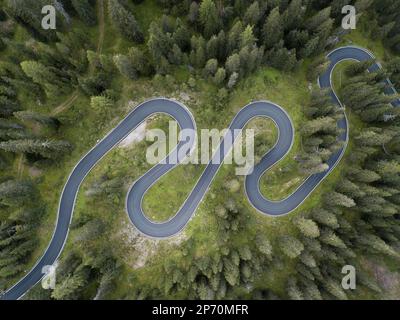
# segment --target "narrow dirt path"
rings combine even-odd
[[[65,101],[54,109],[51,113],[52,116],[54,116],[68,109],[76,99],[77,99],[79,95],[78,91],[74,91],[70,97]]]
[[[99,0],[98,3],[98,10],[99,30],[99,35],[98,40],[97,53],[99,54],[102,52],[104,40],[105,28],[105,23],[104,4],[104,0]]]

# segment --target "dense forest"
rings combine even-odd
[[[344,4],[355,4],[360,21],[369,24],[364,36],[373,41],[380,40],[387,53],[381,72],[367,72],[374,61],[349,64],[344,70],[344,78],[339,94],[346,108],[357,121],[357,129],[351,132],[351,152],[331,191],[326,193],[318,204],[287,219],[287,227],[275,237],[262,233],[249,233],[245,241],[238,241],[237,235],[251,229],[248,217],[250,209],[237,200],[235,177],[231,175],[219,192],[223,201],[212,200],[207,209],[212,215],[217,229],[216,246],[203,254],[198,254],[201,240],[190,238],[180,244],[181,258],[165,257],[153,266],[161,275],[156,284],[143,280],[140,273],[129,273],[129,282],[141,284],[119,293],[118,288],[128,269],[115,251],[107,233],[108,223],[94,213],[84,213],[72,221],[73,245],[65,250],[60,260],[56,289],[48,291],[35,288],[27,298],[65,299],[110,298],[144,299],[163,298],[215,299],[238,298],[271,299],[338,299],[357,298],[357,293],[345,292],[341,286],[341,267],[347,264],[357,266],[358,285],[376,298],[384,293],[361,263],[365,257],[382,257],[399,262],[400,216],[400,110],[389,104],[397,97],[384,95],[384,79],[389,78],[400,90],[400,2],[396,0],[217,0],[156,0],[150,2],[160,10],[160,15],[145,25],[134,9],[149,2],[138,0],[53,0],[57,13],[57,30],[43,30],[41,9],[49,0],[0,0],[0,291],[6,289],[20,278],[38,254],[41,224],[52,230],[54,222],[46,220],[55,206],[44,200],[52,190],[42,190],[41,178],[19,174],[20,163],[45,173],[64,170],[74,150],[88,151],[90,144],[67,138],[67,126],[79,130],[78,124],[85,111],[78,108],[92,109],[105,122],[112,119],[113,108],[122,98],[122,92],[114,81],[164,83],[179,82],[176,74],[183,70],[191,75],[185,87],[194,88],[200,80],[214,86],[213,105],[203,104],[199,114],[208,121],[224,117],[221,112],[238,87],[261,68],[271,68],[289,78],[303,68],[306,74],[303,85],[313,84],[301,111],[305,122],[299,130],[303,147],[296,156],[299,173],[307,175],[328,170],[327,160],[342,147],[336,137],[341,133],[336,122],[345,115],[333,104],[328,91],[316,87],[317,78],[329,64],[324,55],[339,44],[348,32],[340,28]],[[91,201],[107,201],[110,216],[127,180],[111,175],[95,183],[90,195]],[[279,269],[289,263],[291,272],[283,275],[284,290],[278,292],[262,284],[263,274],[273,269]],[[92,35],[103,22],[119,42],[102,51]],[[59,96],[86,99],[86,104],[73,106],[73,116],[63,116],[64,105],[57,109],[52,102]],[[104,122],[93,122],[90,131],[98,134]],[[137,160],[137,171],[145,168],[141,160]],[[28,40],[21,41],[21,34],[27,34]]]

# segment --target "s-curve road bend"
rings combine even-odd
[[[102,140],[79,161],[68,178],[62,193],[59,205],[58,216],[54,233],[50,243],[44,254],[30,271],[15,285],[4,293],[0,299],[13,300],[21,298],[28,290],[41,280],[44,275],[42,271],[44,267],[54,265],[61,253],[66,242],[73,213],[76,198],[81,184],[93,167],[111,150],[131,132],[150,116],[159,113],[163,113],[172,116],[178,123],[182,131],[193,132],[179,142],[177,146],[166,159],[147,172],[133,184],[127,196],[126,208],[131,221],[140,232],[147,236],[155,238],[168,238],[182,231],[193,215],[206,193],[221,165],[214,158],[224,159],[232,147],[234,140],[224,137],[219,147],[190,194],[174,217],[164,223],[156,223],[149,220],[145,215],[142,209],[142,200],[144,195],[155,182],[171,170],[192,151],[194,147],[196,126],[193,116],[187,108],[177,102],[162,98],[147,101],[137,107],[117,126]],[[289,213],[298,207],[327,176],[336,166],[344,154],[348,139],[348,123],[346,118],[338,122],[338,126],[344,130],[340,138],[346,144],[337,154],[332,156],[328,163],[330,167],[326,172],[310,176],[293,194],[281,201],[271,201],[263,197],[259,189],[259,181],[264,172],[284,158],[291,148],[294,136],[294,128],[288,115],[280,106],[266,101],[259,101],[250,104],[241,109],[231,122],[229,129],[242,129],[252,119],[256,117],[266,117],[272,119],[278,127],[279,133],[278,140],[275,145],[254,168],[253,172],[247,176],[245,181],[246,193],[251,204],[263,214],[274,216],[281,216]],[[328,55],[331,64],[328,69],[319,79],[319,85],[323,88],[331,88],[333,101],[341,108],[341,104],[332,89],[331,76],[335,66],[342,61],[347,60],[365,61],[374,58],[367,50],[355,47],[344,47],[335,50]],[[387,93],[392,95],[395,91],[388,79]],[[374,71],[380,68],[379,64],[374,64],[369,71]],[[238,136],[238,130],[234,130],[234,139]],[[394,105],[399,106],[400,102],[396,101]],[[178,159],[178,161],[169,161],[173,159]]]

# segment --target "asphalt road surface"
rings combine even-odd
[[[73,170],[66,183],[61,196],[56,227],[50,243],[44,254],[33,268],[15,285],[2,295],[0,299],[11,300],[19,299],[43,277],[42,268],[54,264],[60,255],[67,239],[77,194],[81,184],[93,167],[111,150],[145,120],[156,113],[162,113],[172,116],[178,123],[181,129],[196,129],[195,121],[188,109],[177,102],[162,98],[147,101],[137,107],[116,127],[87,154],[80,161]],[[273,103],[265,101],[256,101],[242,108],[231,122],[230,129],[242,129],[253,117],[267,117],[272,119],[276,124],[279,130],[279,135],[277,143],[262,159],[254,168],[253,172],[247,176],[245,181],[246,193],[251,204],[261,213],[272,216],[281,216],[289,213],[298,207],[327,176],[339,162],[345,151],[348,139],[348,125],[346,117],[338,122],[338,126],[344,130],[340,138],[345,142],[345,146],[328,160],[330,168],[325,172],[310,176],[293,194],[281,201],[271,201],[263,197],[259,189],[259,180],[265,171],[285,157],[290,150],[294,139],[294,128],[288,115],[281,107]],[[192,217],[207,191],[220,167],[212,161],[208,165],[190,194],[174,217],[164,223],[156,223],[149,220],[145,215],[142,209],[142,200],[144,195],[155,182],[177,165],[169,162],[173,157],[182,160],[191,151],[194,141],[194,136],[188,136],[185,141],[181,141],[167,158],[165,163],[156,165],[133,184],[127,196],[126,207],[129,217],[136,228],[144,235],[155,238],[167,238],[175,235],[183,229]],[[355,47],[344,47],[335,50],[328,55],[331,64],[328,69],[319,79],[319,87],[331,89],[332,98],[339,107],[343,107],[332,89],[331,78],[333,68],[340,62],[348,59],[362,61],[373,58],[372,54],[363,49]],[[232,140],[224,138],[214,156],[223,159],[232,147]],[[388,79],[387,94],[394,94],[395,90]],[[380,64],[374,64],[369,71],[375,71],[380,68]],[[400,106],[400,101],[394,101],[393,105]]]

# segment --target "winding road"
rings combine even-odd
[[[4,293],[0,299],[11,300],[18,299],[43,278],[42,267],[55,264],[62,251],[67,239],[76,199],[81,184],[90,171],[102,158],[146,119],[155,114],[162,113],[169,115],[177,121],[181,129],[196,129],[196,123],[190,111],[180,103],[163,98],[147,100],[138,106],[129,114],[102,140],[80,160],[71,173],[66,183],[61,196],[56,227],[50,243],[44,254],[30,272],[26,275],[15,285]],[[229,129],[242,129],[253,117],[266,117],[272,119],[277,125],[279,132],[278,140],[275,145],[254,168],[253,172],[246,176],[245,185],[246,192],[249,202],[262,214],[273,216],[281,216],[289,213],[302,204],[312,192],[328,175],[340,161],[346,149],[349,133],[348,123],[346,117],[339,121],[338,126],[344,130],[339,139],[344,141],[344,147],[330,158],[328,162],[330,168],[325,172],[311,176],[287,198],[281,201],[271,201],[263,197],[259,188],[259,181],[264,172],[284,158],[291,149],[294,138],[294,129],[290,117],[279,105],[266,101],[258,101],[250,104],[241,109],[230,124]],[[166,163],[156,165],[134,183],[128,193],[126,201],[126,209],[133,224],[144,235],[155,238],[165,238],[173,236],[182,231],[193,215],[206,193],[221,165],[210,161],[200,178],[188,197],[174,217],[164,223],[155,223],[146,218],[142,208],[143,197],[150,187],[159,179],[173,169],[176,165],[166,161]],[[345,60],[352,60],[363,61],[374,58],[372,54],[366,50],[358,47],[349,46],[334,50],[327,56],[330,61],[330,65],[326,72],[319,78],[319,85],[323,88],[330,88],[333,101],[342,108],[340,101],[333,90],[331,81],[332,73],[336,65]],[[167,158],[176,157],[181,160],[189,154],[194,146],[195,136],[189,136],[186,141],[181,141]],[[224,138],[213,157],[219,156],[222,160],[231,149],[233,142]],[[397,93],[388,79],[387,95]],[[380,68],[380,64],[374,64],[369,71],[375,71]],[[395,101],[392,105],[399,106],[400,101]]]

